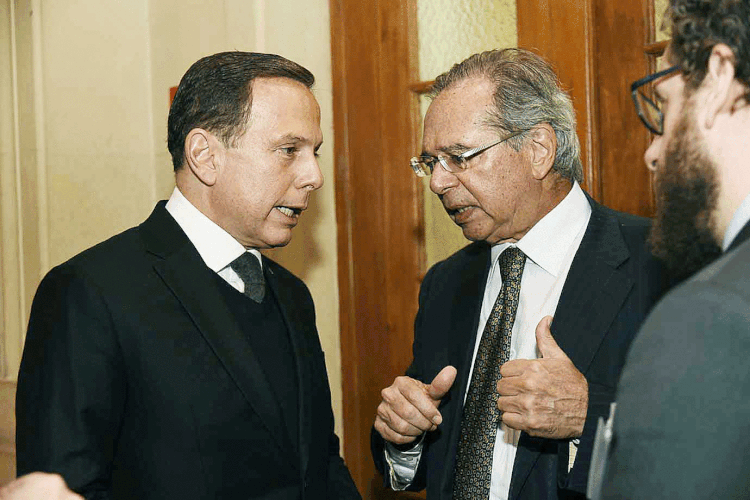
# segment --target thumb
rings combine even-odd
[[[551,333],[550,327],[552,320],[552,316],[545,316],[539,323],[536,328],[536,337],[538,350],[543,358],[554,358],[567,357],[563,351],[559,347]]]
[[[456,377],[457,371],[453,366],[448,365],[441,370],[435,377],[427,388],[428,393],[431,398],[435,400],[440,400],[446,394],[453,384]]]

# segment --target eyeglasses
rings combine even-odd
[[[669,68],[650,75],[636,81],[631,86],[631,95],[635,105],[637,114],[646,127],[654,134],[659,135],[663,135],[663,115],[660,105],[653,98],[653,85],[648,85],[656,80],[680,70],[679,66],[673,66]]]
[[[431,175],[438,161],[446,171],[451,173],[455,173],[468,169],[467,162],[474,157],[499,144],[528,130],[519,130],[499,139],[469,150],[459,155],[450,155],[445,156],[441,155],[436,156],[424,155],[411,158],[410,163],[412,169],[418,177],[423,177]]]

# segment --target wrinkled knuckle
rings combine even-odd
[[[388,401],[388,402],[392,401],[393,397],[394,390],[393,390],[392,386],[391,386],[381,390],[381,397],[384,401]]]
[[[538,407],[538,403],[537,398],[530,394],[523,394],[520,399],[520,403],[523,409],[527,412],[534,412]]]
[[[527,425],[529,429],[537,433],[543,432],[544,428],[544,424],[543,419],[535,415],[531,415],[527,420]]]
[[[540,391],[542,384],[535,378],[530,378],[526,380],[524,384],[524,388],[529,392],[535,393]]]
[[[377,418],[382,419],[380,420],[387,421],[388,419],[388,407],[385,403],[381,403],[378,407],[376,412]]]

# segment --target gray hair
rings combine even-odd
[[[583,172],[580,156],[580,146],[576,131],[575,114],[570,97],[562,87],[552,67],[541,57],[527,50],[510,48],[501,50],[492,50],[472,55],[436,78],[428,96],[434,99],[444,90],[466,79],[475,77],[486,78],[495,85],[493,98],[495,107],[488,118],[488,124],[504,133],[527,130],[541,123],[548,123],[556,133],[557,149],[553,169],[568,180],[582,182]],[[525,133],[509,140],[508,144],[516,150],[520,150],[526,138]]]

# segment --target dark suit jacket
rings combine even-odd
[[[598,416],[607,416],[628,346],[650,307],[662,291],[661,268],[646,249],[645,241],[650,224],[647,220],[613,211],[590,200],[593,214],[568,274],[552,325],[552,333],[557,342],[587,379],[589,386],[589,408],[584,430],[573,469],[567,473],[569,441],[535,438],[523,432],[520,437],[510,487],[510,499],[556,499],[585,493],[592,444]],[[427,488],[428,500],[451,498],[456,448],[459,436],[463,397],[466,391],[483,296],[490,264],[490,246],[475,242],[429,270],[420,289],[420,305],[415,324],[414,359],[407,371],[408,375],[427,383],[446,365],[456,366],[458,373],[456,380],[439,407],[444,420],[439,429],[427,434],[422,458],[411,489]],[[372,431],[373,455],[378,468],[384,472],[383,441],[378,432]]]
[[[299,429],[287,429],[267,379],[275,374],[265,373],[220,293],[218,280],[160,201],[147,221],[86,251],[50,271],[40,285],[34,300],[18,381],[17,402],[17,474],[38,470],[61,473],[71,488],[90,498],[142,499],[201,499],[220,498],[299,499],[360,498],[339,453],[339,442],[334,433],[330,394],[323,354],[316,329],[313,302],[306,285],[276,263],[264,258],[264,267],[270,291],[276,296],[292,341],[299,386]],[[299,452],[291,445],[290,432],[298,433]]]
[[[648,498],[715,499],[749,498],[750,492],[750,303],[750,223],[748,223],[723,256],[674,289],[654,308],[634,342],[626,363],[618,390],[611,455],[603,491],[603,498],[644,499]]]

